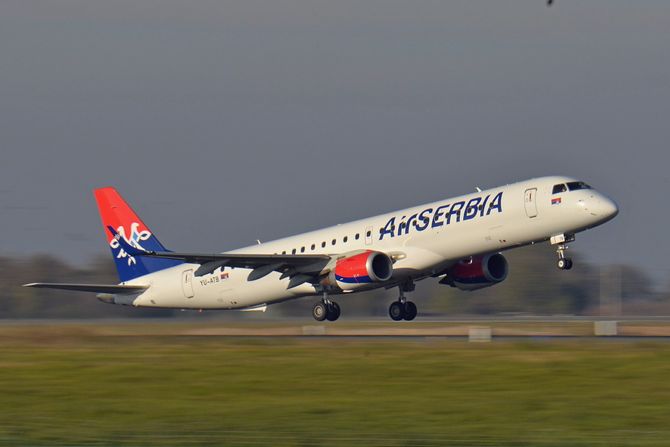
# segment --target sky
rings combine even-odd
[[[670,143],[670,3],[666,0],[559,0],[549,9],[542,0],[42,0],[2,0],[0,12],[0,255],[52,254],[82,265],[93,257],[109,253],[91,190],[106,185],[115,185],[167,247],[183,251],[223,251],[397,209],[542,175],[570,175],[588,182],[617,201],[621,214],[607,225],[579,235],[572,247],[593,263],[633,263],[660,280],[669,276],[667,238]]]

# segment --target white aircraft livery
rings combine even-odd
[[[555,176],[533,179],[377,216],[223,253],[184,253],[168,251],[113,187],[95,189],[95,197],[121,282],[113,285],[91,284],[32,283],[25,286],[98,293],[99,300],[107,303],[152,308],[265,310],[267,305],[306,296],[319,296],[311,312],[317,321],[336,321],[340,315],[340,308],[331,296],[380,288],[399,288],[399,298],[389,306],[389,315],[394,320],[413,320],[417,314],[417,306],[405,298],[405,293],[413,291],[415,282],[430,277],[440,278],[439,283],[465,290],[474,290],[494,285],[505,280],[508,274],[508,264],[501,252],[512,248],[547,241],[556,247],[558,268],[569,271],[573,262],[566,256],[567,244],[574,240],[575,234],[605,223],[617,215],[618,208],[614,201],[582,182],[572,178]]]

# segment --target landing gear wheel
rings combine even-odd
[[[404,305],[404,318],[406,321],[410,321],[414,319],[417,315],[417,307],[413,302],[409,301],[407,301]]]
[[[405,315],[405,311],[404,306],[400,301],[396,301],[391,304],[389,308],[389,315],[391,319],[395,321],[399,321],[403,319]]]
[[[562,270],[570,270],[572,267],[572,260],[566,256],[566,252],[568,249],[567,243],[571,242],[575,240],[574,234],[558,234],[560,235],[552,236],[550,239],[551,244],[556,246],[556,252],[558,256],[557,267]]]
[[[327,312],[326,319],[329,321],[335,321],[340,317],[341,311],[340,306],[335,302],[331,302],[329,306],[327,308]]]
[[[314,319],[317,321],[323,321],[327,318],[328,312],[328,306],[323,302],[319,302],[314,305],[314,306],[312,310],[312,314]]]
[[[560,258],[557,263],[558,268],[562,270],[569,270],[572,268],[573,264],[572,260],[568,258]]]

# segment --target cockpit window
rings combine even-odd
[[[567,185],[570,191],[580,190],[585,189],[591,189],[591,187],[587,184],[583,182],[568,182]]]
[[[558,184],[553,186],[552,194],[556,194],[561,193],[567,191],[567,186],[564,184]]]

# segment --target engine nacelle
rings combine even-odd
[[[508,264],[505,257],[500,253],[474,257],[466,260],[460,261],[448,270],[446,276],[440,283],[447,284],[462,290],[471,291],[495,285],[505,280],[508,274]]]
[[[365,287],[372,283],[382,282],[387,281],[391,278],[393,270],[393,261],[384,253],[376,251],[367,250],[349,255],[338,259],[335,264],[324,283],[324,285],[336,286],[342,290],[353,290]]]

